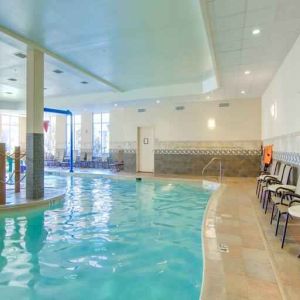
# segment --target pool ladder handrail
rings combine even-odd
[[[204,173],[207,169],[214,161],[218,160],[220,161],[219,164],[219,182],[222,182],[222,162],[221,158],[215,157],[214,157],[203,167],[202,171],[202,175],[203,177]]]

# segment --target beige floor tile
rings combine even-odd
[[[248,290],[248,296],[249,300],[282,300],[282,298],[279,290],[277,284],[268,282],[261,280],[257,280],[250,278],[248,280],[247,278]]]

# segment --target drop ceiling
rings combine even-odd
[[[155,103],[157,99],[180,102],[193,101],[222,100],[259,98],[262,94],[300,33],[300,0],[154,0],[150,1],[130,0],[117,1],[97,0],[44,1],[36,0],[26,1],[18,0],[10,1],[0,0],[0,30],[20,36],[58,56],[87,71],[83,73],[48,54],[45,58],[45,101],[48,106],[70,108],[91,107],[96,110],[100,106],[107,107],[117,102],[125,104],[144,102]],[[15,56],[16,52],[26,53],[26,45],[1,32],[0,37],[0,101],[11,105],[25,102],[26,60]],[[119,92],[91,77],[87,73],[93,74],[118,87]],[[252,31],[259,28],[260,34],[253,36]],[[53,73],[55,69],[63,70],[61,74]],[[18,81],[10,81],[13,77]]]
[[[289,51],[292,47],[300,33],[300,0],[204,0],[206,7],[211,30],[211,35],[216,58],[217,70],[220,80],[220,89],[211,95],[211,99],[223,99],[256,98],[261,97],[268,85]],[[252,34],[253,30],[260,29],[260,34],[256,35]],[[245,71],[250,71],[250,74],[245,74]],[[244,94],[240,93],[244,90]]]

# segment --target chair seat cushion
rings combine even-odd
[[[278,204],[277,206],[277,210],[278,209],[280,213],[287,213],[288,211],[289,206],[284,205],[282,204]]]
[[[285,185],[275,184],[273,185],[269,185],[268,187],[268,191],[273,192],[275,193],[278,188],[283,188],[288,189],[292,191],[295,191],[296,190],[296,186],[292,185]]]

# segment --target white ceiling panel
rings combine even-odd
[[[261,97],[280,65],[298,37],[300,33],[300,0],[264,0],[230,1],[218,0],[210,1],[206,0],[208,17],[211,23],[212,35],[221,87],[219,92],[212,95],[210,99],[218,99],[218,97],[239,98],[254,98]],[[254,36],[251,32],[255,29],[260,29],[260,34]],[[251,71],[247,76],[245,70]],[[241,91],[245,91],[245,95],[241,95]],[[228,78],[229,74],[233,79]]]

